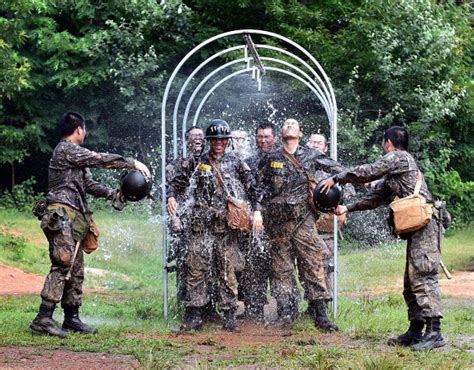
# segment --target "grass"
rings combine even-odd
[[[414,353],[408,349],[385,347],[387,336],[407,330],[406,311],[400,288],[392,289],[402,279],[406,243],[397,243],[376,248],[352,249],[346,247],[340,254],[340,291],[338,323],[342,332],[332,336],[333,340],[328,342],[314,327],[309,317],[302,317],[294,325],[295,334],[272,345],[257,344],[227,347],[216,339],[208,339],[205,353],[190,341],[174,340],[168,335],[177,325],[180,312],[175,303],[171,301],[171,321],[163,321],[161,258],[161,228],[146,215],[114,215],[100,212],[95,218],[102,232],[100,249],[86,258],[86,266],[96,269],[87,271],[85,286],[93,290],[85,293],[81,316],[89,323],[100,328],[97,336],[70,335],[66,340],[33,335],[27,327],[37,312],[39,296],[0,296],[0,345],[33,346],[48,349],[60,347],[78,351],[104,352],[133,355],[145,369],[181,366],[200,368],[217,368],[255,365],[259,367],[396,369],[403,368],[471,368],[474,363],[472,348],[474,310],[471,302],[453,300],[448,302],[442,328],[449,341],[449,348],[439,352],[435,351]],[[11,264],[28,271],[44,274],[48,271],[47,245],[35,219],[12,211],[0,211],[0,262]],[[473,270],[474,242],[474,230],[466,229],[457,232],[446,239],[443,246],[443,260],[451,270]],[[54,319],[62,321],[62,313],[57,309]],[[174,286],[173,275],[169,279],[170,286]]]

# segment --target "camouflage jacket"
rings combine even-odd
[[[267,154],[260,151],[257,151],[259,152],[253,155],[252,155],[245,159],[245,161],[249,166],[254,176],[257,176],[259,169],[259,164],[264,156]]]
[[[373,209],[383,204],[388,204],[397,196],[400,198],[408,196],[413,194],[419,169],[413,157],[408,152],[401,150],[393,150],[374,163],[357,166],[350,170],[338,174],[334,177],[334,181],[344,184],[349,182],[354,183],[366,183],[383,177],[383,181],[379,182],[374,190],[366,196],[358,201],[348,206],[349,211]],[[419,172],[422,176],[422,182],[420,194],[426,198],[427,202],[434,202],[434,198],[428,189],[423,175]]]
[[[249,200],[254,210],[260,210],[260,206],[257,200],[255,183],[249,167],[246,163],[232,154],[226,153],[221,157],[214,160],[219,169],[225,185],[220,187],[217,175],[210,162],[210,152],[206,153],[196,158],[191,158],[182,162],[181,168],[176,168],[174,176],[169,181],[168,185],[167,198],[174,197],[187,191],[187,198],[192,199],[192,203],[193,213],[199,209],[203,214],[207,214],[206,219],[209,219],[209,213],[222,219],[226,216],[228,194],[241,200]]]
[[[182,173],[187,171],[191,165],[190,161],[197,161],[200,155],[192,155],[182,158],[178,158],[169,163],[166,167],[166,198],[175,197],[177,202],[181,203],[184,199],[186,189],[182,187],[172,188],[170,186],[172,179],[174,179],[177,174]]]
[[[303,171],[295,167],[284,155],[281,148],[270,153],[263,157],[258,166],[260,169],[258,177],[258,196],[264,208],[270,208],[277,212],[286,212],[291,208],[296,206],[300,207],[308,205],[308,181],[307,177]],[[312,149],[308,147],[300,146],[293,155],[297,161],[301,164],[308,174],[313,175],[319,170],[333,174],[342,171],[342,166],[316,149]]]
[[[68,205],[78,211],[84,213],[89,213],[86,196],[86,193],[98,197],[108,197],[112,195],[113,189],[101,184],[93,179],[89,167],[100,168],[123,168],[134,169],[134,159],[130,158],[125,158],[117,154],[101,153],[94,152],[66,140],[62,140],[55,148],[49,165],[48,182],[48,192],[46,197],[48,204],[55,203],[62,203]]]

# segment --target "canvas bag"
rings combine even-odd
[[[83,249],[85,253],[89,254],[97,250],[98,246],[98,241],[100,234],[99,230],[95,222],[91,219],[88,231],[83,241]]]
[[[333,232],[334,216],[333,214],[324,214],[320,216],[316,222],[316,226],[318,231],[321,231],[327,233],[331,233]],[[340,230],[346,219],[346,214],[344,214],[336,217],[338,221],[337,225],[338,230]]]
[[[433,211],[432,204],[426,202],[425,198],[419,194],[421,186],[422,180],[420,172],[418,172],[414,193],[412,195],[402,198],[397,198],[391,202],[389,206],[393,212],[394,230],[396,234],[400,234],[407,233],[418,230],[428,224],[431,220]]]
[[[227,222],[229,226],[233,229],[248,231],[252,231],[253,227],[253,223],[252,218],[251,211],[247,203],[236,198],[230,195],[226,187],[219,169],[214,161],[209,158],[210,163],[214,170],[216,174],[218,181],[219,186],[223,187],[227,194]]]

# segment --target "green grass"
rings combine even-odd
[[[294,325],[295,334],[273,345],[247,345],[227,347],[216,338],[209,341],[209,353],[204,353],[192,343],[168,337],[169,331],[179,325],[180,310],[171,299],[171,321],[163,321],[161,257],[161,227],[150,221],[148,216],[101,213],[95,217],[102,233],[99,250],[86,257],[86,266],[98,270],[86,272],[85,287],[94,289],[85,293],[81,316],[90,324],[100,328],[97,336],[70,335],[66,340],[33,335],[27,327],[36,314],[40,298],[36,296],[22,296],[0,297],[0,345],[35,346],[48,349],[60,347],[77,351],[108,352],[114,354],[128,354],[134,356],[144,368],[174,367],[180,364],[198,368],[217,368],[255,365],[259,367],[396,369],[401,368],[469,368],[473,366],[474,310],[471,302],[453,300],[447,301],[443,323],[443,332],[449,340],[449,349],[440,352],[414,353],[408,349],[388,347],[384,345],[388,336],[405,331],[407,323],[405,306],[400,288],[392,289],[402,278],[404,265],[405,243],[362,249],[343,249],[340,256],[340,296],[337,322],[342,332],[335,336],[341,340],[326,343],[307,316],[300,318]],[[34,272],[45,274],[49,268],[47,250],[37,219],[14,212],[0,211],[0,261]],[[474,232],[466,229],[458,231],[446,239],[443,246],[443,259],[451,270],[473,270]],[[62,312],[57,310],[54,317],[58,321],[62,321]],[[174,275],[170,275],[169,284],[174,285]],[[11,230],[24,236],[12,236]]]

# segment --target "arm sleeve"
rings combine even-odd
[[[334,181],[342,184],[349,183],[364,183],[372,181],[380,178],[384,176],[397,166],[397,156],[384,156],[379,160],[371,164],[366,164],[358,166],[346,171],[344,171],[334,176]]]
[[[93,179],[92,174],[89,169],[85,169],[85,179],[86,191],[87,193],[99,198],[108,198],[112,196],[115,190],[98,182]]]
[[[97,168],[114,168],[118,169],[123,168],[130,169],[134,169],[135,167],[133,158],[125,158],[117,154],[103,153],[99,153],[89,150],[78,145],[74,145],[67,154],[67,160],[75,166],[82,168],[88,167]]]
[[[251,204],[254,211],[260,211],[261,207],[260,203],[257,197],[257,189],[255,177],[253,175],[250,168],[247,163],[243,161],[239,161],[239,176],[242,183],[243,184]]]
[[[189,160],[191,161],[185,163],[188,165],[183,165],[184,162],[179,165],[176,165],[167,175],[167,179],[166,194],[167,200],[172,197],[176,198],[179,194],[183,194],[186,190],[189,185],[189,180],[191,176],[191,169],[195,168],[196,164],[194,160]]]
[[[391,194],[387,186],[385,185],[385,181],[382,181],[374,190],[364,197],[358,201],[347,206],[349,212],[356,211],[361,211],[376,208],[384,204],[388,204],[391,199]]]

